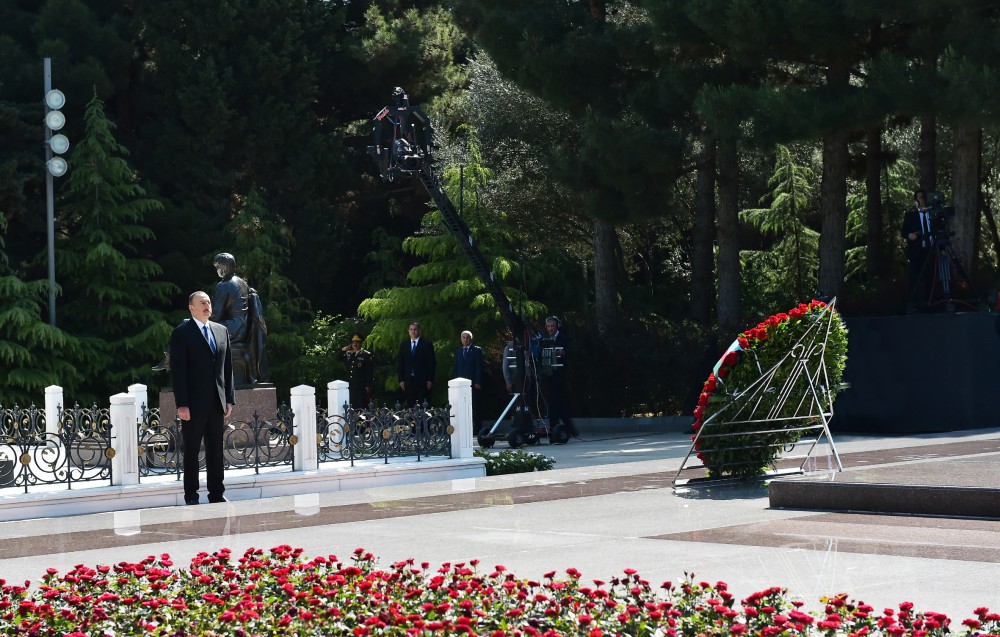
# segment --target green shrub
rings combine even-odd
[[[486,474],[489,476],[548,470],[552,469],[555,463],[555,459],[541,454],[520,449],[508,449],[497,452],[493,452],[487,449],[480,448],[473,451],[476,457],[486,458]]]

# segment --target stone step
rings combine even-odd
[[[769,482],[770,507],[787,509],[946,516],[955,517],[1000,518],[1000,453],[982,453],[970,455],[945,457],[869,467],[857,467],[841,472],[778,478]]]

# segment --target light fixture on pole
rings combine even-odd
[[[68,163],[61,155],[69,150],[69,140],[64,134],[52,134],[65,126],[66,119],[61,110],[66,102],[65,95],[60,91],[51,87],[51,58],[44,58],[44,100],[46,111],[44,118],[45,130],[45,147],[48,253],[49,295],[49,311],[50,325],[56,325],[54,222],[54,192],[53,178],[62,176],[68,171]]]

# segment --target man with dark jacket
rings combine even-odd
[[[409,325],[409,338],[401,343],[398,355],[398,364],[397,369],[400,389],[404,392],[405,402],[410,406],[414,406],[426,401],[429,402],[436,370],[436,361],[433,345],[430,341],[421,337],[421,332],[419,323],[414,322]]]
[[[914,208],[905,213],[902,226],[901,233],[906,241],[906,255],[908,263],[908,312],[928,303],[931,292],[930,285],[932,281],[934,264],[928,262],[932,247],[931,217],[926,201],[925,190],[916,190],[914,194]]]
[[[182,423],[185,504],[199,504],[199,448],[204,440],[208,497],[209,502],[225,502],[223,442],[224,419],[231,415],[235,400],[232,359],[229,334],[225,326],[211,321],[212,309],[211,301],[205,292],[196,292],[190,295],[188,307],[192,318],[184,321],[173,330],[169,345],[170,369],[178,415]]]
[[[452,378],[465,378],[472,382],[471,400],[472,404],[472,430],[474,434],[480,432],[481,420],[481,392],[483,377],[483,365],[484,357],[482,348],[473,344],[473,334],[467,330],[461,333],[460,338],[462,346],[456,351],[452,374]]]
[[[550,316],[545,319],[546,336],[541,340],[542,354],[542,385],[547,403],[550,431],[562,425],[568,435],[575,438],[580,436],[570,414],[566,375],[566,361],[567,337],[560,332],[561,322],[556,316]]]

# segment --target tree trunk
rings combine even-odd
[[[928,191],[936,189],[936,120],[934,116],[921,117],[920,141],[918,160],[919,187]]]
[[[881,168],[882,164],[881,127],[875,126],[868,129],[867,136],[866,184],[867,242],[867,273],[870,280],[880,279],[885,274],[884,245],[883,209],[881,199]]]
[[[720,140],[717,153],[719,202],[718,211],[718,323],[724,334],[737,332],[740,328],[741,318],[741,292],[738,202],[738,156],[735,138]]]
[[[715,216],[715,142],[704,135],[702,141],[703,145],[698,158],[696,177],[696,191],[695,214],[692,242],[691,302],[690,313],[692,320],[704,325],[710,324],[715,291],[714,280],[714,260],[713,247]]]
[[[848,158],[847,131],[839,130],[824,136],[822,156],[823,162],[821,192],[821,235],[819,241],[819,296],[833,297],[840,293],[844,280],[846,241],[846,207]],[[845,61],[835,60],[827,68],[827,84],[833,87],[847,88],[849,80],[849,68]]]
[[[822,216],[821,235],[819,241],[819,296],[836,297],[841,291],[844,280],[846,241],[846,206],[848,158],[847,133],[838,131],[825,137],[823,141],[823,173],[821,189],[821,210]]]
[[[595,317],[598,331],[601,335],[606,335],[615,331],[619,324],[618,290],[616,283],[616,264],[615,249],[617,242],[616,232],[614,226],[607,222],[597,220],[594,224]]]
[[[962,123],[955,126],[953,130],[953,203],[955,214],[950,224],[950,228],[955,233],[951,243],[955,253],[970,274],[975,269],[975,262],[979,215],[978,211],[980,183],[979,179],[981,131],[978,125]]]

